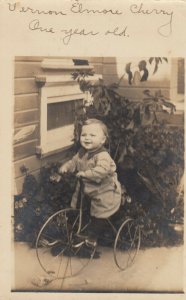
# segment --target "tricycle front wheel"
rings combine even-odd
[[[80,210],[76,209],[68,208],[59,211],[53,214],[44,224],[40,230],[36,242],[36,252],[39,263],[41,267],[46,273],[51,275],[55,279],[61,279],[74,276],[78,274],[86,267],[93,256],[95,252],[95,248],[93,246],[90,250],[90,257],[82,257],[81,253],[82,254],[86,245],[84,242],[77,244],[76,236],[79,231],[80,214]]]

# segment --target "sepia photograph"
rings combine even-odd
[[[184,287],[184,108],[185,86],[185,61],[183,57],[135,56],[22,56],[16,55],[12,62],[14,70],[13,141],[12,145],[13,159],[12,175],[13,189],[11,215],[12,230],[11,241],[12,270],[11,275],[11,292],[52,292],[163,293],[184,293]]]

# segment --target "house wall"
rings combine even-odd
[[[39,173],[40,168],[48,162],[67,159],[71,152],[63,152],[41,159],[36,156],[36,147],[39,143],[40,138],[39,134],[40,130],[40,110],[39,89],[35,81],[35,76],[43,73],[41,66],[41,62],[45,57],[15,57],[15,94],[14,119],[15,135],[21,128],[25,128],[30,125],[35,125],[36,129],[32,134],[22,141],[14,144],[14,154],[13,158],[14,164],[15,193],[20,193],[22,189],[22,185],[24,178],[20,170],[20,168],[24,163],[31,173],[37,176]],[[153,74],[154,66],[149,65],[150,74],[147,82],[142,82],[130,85],[125,75],[121,80],[119,92],[126,97],[133,100],[139,100],[144,98],[143,90],[150,89],[153,95],[157,90],[161,90],[162,94],[169,98],[172,94],[174,97],[176,89],[181,90],[180,81],[174,79],[176,70],[174,73],[176,61],[174,60],[173,64],[165,62],[159,66],[158,72],[154,75]],[[102,74],[104,80],[108,83],[118,82],[124,73],[126,63],[132,61],[132,70],[136,71],[139,59],[135,61],[135,59],[114,58],[86,57],[90,63],[94,65],[94,69],[97,74]],[[171,120],[172,124],[183,124],[183,111],[182,114],[178,116],[172,116]],[[56,70],[55,73],[59,75],[60,71]],[[172,78],[170,74],[174,75]],[[183,73],[181,78],[183,79]]]
[[[159,68],[157,73],[153,75],[154,65],[148,64],[147,63],[147,67],[149,71],[149,75],[148,80],[144,82],[134,83],[131,86],[128,82],[128,78],[126,74],[120,82],[120,87],[119,91],[127,98],[134,100],[138,100],[143,99],[144,95],[143,94],[144,89],[150,89],[153,95],[153,93],[158,90],[161,89],[163,95],[169,98],[170,94],[170,82],[171,64],[164,63],[160,64]],[[125,68],[126,64],[132,62],[131,67],[133,74],[138,70],[138,62],[144,58],[139,59],[131,58],[110,58],[108,57],[103,59],[103,65],[104,63],[103,72],[103,76],[104,80],[108,83],[114,82],[118,82],[123,74],[125,73]]]
[[[173,99],[174,99],[174,103],[177,104],[177,108],[181,110],[182,109],[183,111],[184,107],[184,93],[185,89],[184,78],[185,73],[184,66],[184,59],[182,58],[175,58],[173,59],[172,60],[172,70],[171,75],[170,98]]]
[[[44,72],[41,67],[41,62],[45,57],[15,57],[15,87],[14,92],[15,96],[14,113],[14,122],[15,134],[21,129],[26,127],[30,125],[36,125],[36,130],[23,141],[18,142],[14,143],[13,150],[14,173],[15,183],[15,189],[14,193],[21,193],[24,177],[20,169],[23,164],[30,169],[28,170],[37,177],[39,173],[40,168],[47,163],[52,161],[63,160],[67,159],[70,154],[69,151],[65,153],[64,152],[53,155],[46,158],[42,159],[36,156],[36,146],[38,146],[40,137],[39,135],[40,129],[40,106],[39,89],[35,81],[35,76],[39,74],[43,74]],[[91,58],[85,58],[88,59],[90,63],[94,65],[94,69],[96,73],[102,74],[103,66],[102,62],[104,62],[102,58]],[[60,75],[60,71],[56,70],[56,75]],[[55,73],[52,72],[53,76]]]

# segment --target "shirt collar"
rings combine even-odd
[[[101,147],[90,152],[85,150],[84,148],[80,148],[79,153],[79,157],[81,158],[87,153],[88,160],[89,159],[93,157],[93,156],[101,152],[108,152],[104,146],[101,146]]]

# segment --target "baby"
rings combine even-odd
[[[116,166],[112,158],[104,147],[108,134],[105,124],[96,119],[88,119],[81,128],[80,141],[81,147],[78,153],[69,161],[60,167],[59,173],[72,172],[76,172],[77,177],[83,177],[84,187],[84,194],[90,197],[91,201],[90,212],[91,218],[91,222],[89,226],[89,232],[88,236],[91,241],[96,242],[98,236],[103,228],[105,223],[105,219],[111,216],[119,209],[121,201],[121,188],[117,178],[116,170]],[[71,206],[75,208],[77,204],[78,192],[79,194],[79,188],[77,187],[72,198]]]

